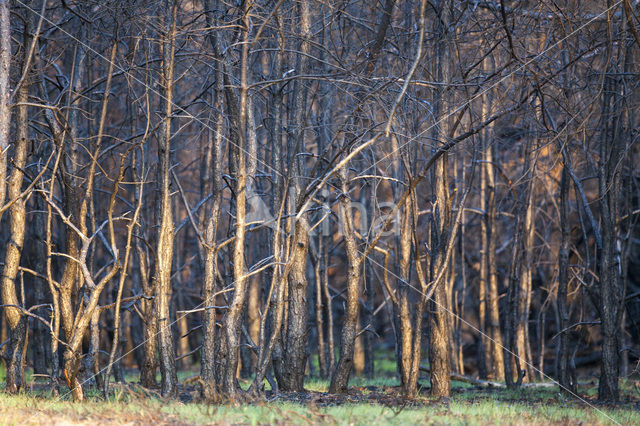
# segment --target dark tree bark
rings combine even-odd
[[[568,166],[565,159],[563,162],[562,175],[560,185],[560,217],[561,243],[558,260],[558,268],[559,274],[558,279],[557,306],[558,314],[560,318],[559,326],[560,330],[559,343],[560,346],[559,351],[558,370],[556,373],[561,389],[576,392],[576,383],[573,382],[569,368],[569,316],[567,302],[567,295],[569,279],[569,243],[570,231],[568,219],[569,205],[569,177]],[[563,158],[567,155],[563,149]]]
[[[599,383],[599,400],[615,402],[619,399],[619,388],[618,384],[620,364],[618,333],[622,315],[623,291],[619,271],[620,266],[617,246],[617,232],[620,186],[620,164],[624,154],[620,132],[619,115],[612,120],[609,119],[618,98],[618,83],[614,77],[605,76],[602,117],[603,121],[602,138],[600,144],[600,160],[598,166],[598,181],[599,209],[601,225],[602,245],[599,262],[599,290],[600,312],[603,337],[601,371]]]

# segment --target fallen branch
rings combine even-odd
[[[454,380],[466,383],[474,384],[475,385],[485,387],[491,387],[506,388],[505,384],[498,382],[489,381],[478,379],[471,377],[452,372],[450,375],[451,380]],[[419,366],[420,371],[426,372],[430,374],[431,372],[430,368],[425,366]]]

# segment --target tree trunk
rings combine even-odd
[[[446,285],[444,281],[448,269],[447,248],[454,236],[451,226],[451,209],[448,182],[448,156],[445,152],[435,163],[431,171],[432,189],[432,212],[430,222],[430,244],[432,255],[429,263],[430,269],[429,274],[431,285],[435,287],[429,306],[430,345],[429,352],[431,371],[431,395],[438,398],[448,398],[450,394],[451,356],[451,335],[449,313],[447,307]],[[437,3],[439,19],[436,29],[438,40],[433,67],[435,77],[440,81],[450,82],[452,69],[450,63],[451,45],[450,23],[451,3],[447,0],[442,0]],[[438,87],[433,90],[434,114],[435,125],[432,129],[432,137],[437,141],[449,136],[451,127],[444,96],[444,88]]]
[[[315,274],[315,306],[317,337],[317,342],[318,362],[321,378],[328,378],[328,372],[326,348],[324,333],[324,316],[323,312],[324,308],[322,282],[322,257],[323,259],[325,249],[323,244],[324,236],[319,232],[317,240],[317,252],[315,258],[314,272]]]
[[[489,378],[498,379],[505,378],[503,351],[503,344],[500,325],[499,300],[498,278],[496,254],[496,248],[498,233],[496,220],[495,201],[495,183],[493,159],[493,146],[489,146],[485,148],[485,161],[484,166],[487,179],[487,208],[486,215],[488,239],[486,248],[487,252],[486,260],[488,273],[487,310],[491,340],[490,342],[492,362],[492,374]]]
[[[430,355],[431,377],[431,395],[440,398],[446,398],[450,396],[451,356],[451,337],[450,322],[448,317],[449,313],[445,309],[447,301],[445,283],[436,281],[432,284],[436,287],[430,305]],[[450,203],[448,195],[447,172],[447,155],[445,154],[437,162],[433,176],[435,197],[433,219],[431,228],[432,248],[435,252],[435,259],[431,260],[432,270],[430,276],[435,277],[448,267],[445,256],[447,243],[449,237],[450,213]]]
[[[618,383],[620,366],[618,332],[621,320],[623,296],[622,285],[619,278],[619,256],[617,252],[617,225],[620,188],[620,166],[625,150],[621,143],[620,125],[622,113],[613,112],[620,101],[618,93],[619,86],[615,76],[604,76],[604,83],[602,116],[603,122],[602,137],[600,143],[600,158],[598,166],[598,188],[602,243],[602,248],[599,261],[599,287],[601,324],[603,338],[601,370],[598,396],[601,401],[616,402],[619,398],[619,390]]]
[[[466,215],[464,209],[461,213],[460,236],[458,241],[460,264],[460,292],[457,298],[459,300],[458,311],[458,327],[455,335],[456,341],[456,345],[458,352],[458,373],[464,376],[465,372],[463,346],[462,339],[463,333],[461,320],[465,317],[465,306],[467,295],[467,269],[465,260],[466,252]],[[463,182],[466,182],[466,170],[463,156],[461,177]],[[482,349],[478,352],[482,353]]]
[[[23,386],[23,369],[27,329],[27,318],[23,316],[20,307],[25,303],[24,299],[19,302],[16,287],[26,228],[26,202],[24,198],[17,199],[21,193],[28,148],[28,113],[26,104],[17,107],[16,130],[16,138],[12,162],[14,166],[8,181],[8,201],[16,200],[9,209],[9,241],[6,248],[2,278],[2,304],[9,305],[4,309],[9,328],[9,344],[7,348],[5,357],[7,361],[6,387],[9,392],[16,392]],[[16,99],[18,103],[28,102],[29,90],[30,69],[21,71],[28,76],[18,90]],[[24,32],[24,44],[26,47],[31,38],[29,25],[25,25]],[[23,68],[29,62],[26,53],[23,62]],[[0,15],[0,26],[4,17]],[[0,199],[0,207],[4,205]],[[6,155],[6,149],[1,155]]]
[[[243,311],[247,294],[244,256],[245,252],[246,202],[247,177],[246,172],[246,135],[248,62],[249,14],[250,4],[244,3],[245,12],[242,22],[242,44],[240,66],[241,78],[240,101],[236,100],[234,92],[230,89],[225,90],[231,124],[232,142],[236,143],[230,150],[230,172],[235,174],[234,200],[235,204],[235,233],[231,258],[233,266],[233,280],[234,290],[231,302],[227,311],[226,320],[223,327],[224,339],[223,346],[226,357],[221,376],[221,389],[224,394],[232,397],[240,390],[236,378],[240,346],[240,331]],[[225,86],[228,78],[225,72]]]
[[[155,311],[155,303],[153,298],[155,295],[155,289],[149,279],[149,269],[147,253],[146,249],[140,239],[136,238],[135,245],[140,288],[137,290],[142,292],[146,297],[141,300],[141,312],[144,316],[141,318],[142,328],[142,365],[140,365],[140,383],[147,388],[153,388],[157,385],[156,378],[157,362],[156,358],[157,336],[157,327]],[[136,188],[135,196],[138,200],[143,196],[142,191]],[[142,231],[139,225],[137,230]],[[141,180],[141,175],[137,173]]]
[[[236,376],[240,345],[240,330],[242,318],[242,313],[246,296],[246,283],[244,263],[244,247],[246,200],[245,196],[246,184],[246,177],[244,173],[244,153],[241,148],[237,153],[238,159],[236,194],[236,213],[235,236],[232,259],[233,263],[234,292],[232,300],[228,310],[224,328],[225,338],[226,362],[222,376],[222,389],[225,394],[231,396],[237,393],[238,387]]]
[[[416,295],[410,285],[410,269],[412,258],[411,254],[412,234],[412,212],[410,200],[407,200],[403,208],[403,215],[400,236],[400,279],[398,284],[399,292],[398,290],[399,297],[397,309],[398,313],[400,336],[400,344],[399,348],[400,362],[401,382],[403,386],[403,392],[409,396],[413,396],[417,389],[411,386],[411,367],[413,363],[413,335],[414,327],[412,319],[413,314],[410,304],[410,300],[414,299]]]
[[[0,206],[3,206],[6,198],[7,166],[7,159],[9,143],[11,119],[10,97],[11,51],[11,33],[9,0],[0,0]]]
[[[569,183],[568,166],[565,159],[563,163],[562,176],[560,184],[560,216],[561,242],[558,259],[558,288],[556,301],[558,313],[560,318],[559,325],[560,332],[559,341],[559,353],[557,377],[562,390],[567,390],[571,392],[576,392],[576,384],[572,380],[569,368],[569,331],[567,330],[569,326],[569,317],[567,303],[567,296],[569,277],[569,225],[568,221],[569,197]],[[567,156],[563,148],[563,156]]]
[[[205,307],[202,318],[203,326],[203,335],[201,369],[201,377],[204,383],[203,395],[207,400],[216,401],[218,393],[218,385],[217,380],[220,370],[217,366],[218,338],[216,323],[217,316],[216,301],[218,261],[218,250],[216,246],[216,237],[218,228],[222,198],[222,188],[223,156],[222,151],[224,124],[223,106],[224,102],[224,86],[223,65],[217,62],[215,70],[216,83],[213,95],[216,108],[219,112],[216,117],[215,132],[212,143],[211,156],[212,163],[206,167],[211,168],[213,200],[209,211],[205,229],[205,239],[208,245],[205,249],[203,295]],[[217,22],[213,16],[214,5],[212,1],[205,1],[207,12],[205,16],[209,27],[213,27]],[[208,38],[216,55],[218,55],[219,34],[211,32]]]
[[[290,254],[292,265],[288,283],[287,313],[283,333],[283,343],[282,365],[275,369],[279,387],[283,390],[299,392],[303,390],[307,356],[307,286],[306,269],[309,241],[309,225],[305,216],[292,220],[293,244]],[[288,156],[290,157],[289,172],[293,177],[290,200],[296,203],[290,206],[292,210],[298,203],[298,196],[303,186],[303,177],[304,161],[297,155],[304,146],[304,134],[307,109],[307,85],[296,79],[293,91],[293,101],[294,105],[292,125],[295,136],[288,136]],[[309,0],[301,0],[297,11],[298,23],[298,33],[301,39],[299,48],[300,52],[297,59],[297,68],[301,74],[307,74],[309,70],[309,59],[311,31],[311,13]]]
[[[222,196],[222,146],[223,116],[221,112],[217,117],[215,138],[213,142],[213,152],[212,156],[213,170],[213,201],[206,227],[205,236],[206,240],[209,245],[206,249],[204,268],[205,273],[204,284],[204,296],[205,310],[203,314],[203,342],[201,368],[201,377],[205,384],[204,394],[206,399],[215,399],[216,391],[216,349],[217,335],[216,322],[217,312],[215,308],[216,302],[216,273],[218,269],[217,262],[216,236],[220,213],[220,207]],[[223,82],[221,68],[219,67],[216,73],[217,78],[215,98],[218,111],[222,111]]]
[[[364,327],[369,329],[363,334],[364,344],[364,376],[368,379],[373,379],[375,376],[375,353],[374,348],[375,318],[373,314],[375,307],[375,284],[373,272],[373,264],[369,261],[366,266],[365,290],[366,292],[366,311],[364,315]]]
[[[491,375],[491,362],[492,358],[490,337],[491,329],[488,325],[488,314],[487,314],[489,302],[488,292],[489,284],[489,243],[490,237],[488,207],[488,197],[489,191],[488,187],[487,168],[494,167],[490,164],[486,163],[487,159],[490,142],[490,131],[493,126],[489,125],[482,132],[482,137],[483,163],[480,170],[480,207],[482,215],[481,219],[480,268],[478,288],[478,309],[479,327],[480,335],[478,339],[478,365],[479,375],[481,379],[488,379]],[[489,116],[491,108],[491,98],[489,93],[484,93],[482,97],[482,120]],[[489,58],[484,60],[484,71],[489,72]]]
[[[305,218],[301,217],[295,224],[292,248],[291,270],[288,281],[289,287],[288,310],[286,332],[284,342],[282,374],[277,376],[279,388],[284,391],[299,392],[304,391],[304,380],[307,361],[307,290],[306,265],[309,243],[309,226]]]
[[[173,102],[173,79],[177,2],[166,0],[164,4],[165,12],[163,23],[165,32],[162,44],[162,80],[163,116],[158,135],[158,179],[160,196],[159,216],[160,220],[158,233],[156,254],[157,258],[154,277],[155,299],[155,310],[157,326],[157,337],[161,378],[162,396],[174,397],[177,395],[177,379],[175,363],[175,354],[170,312],[170,306],[172,293],[171,280],[171,275],[174,240],[174,229],[170,187],[171,121]]]
[[[534,270],[533,255],[536,227],[534,209],[535,185],[532,185],[527,200],[527,205],[524,224],[524,259],[520,281],[520,288],[518,294],[517,306],[518,318],[516,326],[516,346],[518,353],[522,360],[521,367],[525,372],[522,382],[529,382],[533,380],[533,371],[531,367],[531,363],[529,333],[529,326],[528,328],[531,302],[533,268]],[[535,174],[530,178],[535,180]]]
[[[347,169],[341,170],[342,191],[339,206],[348,264],[347,289],[347,300],[341,338],[341,346],[340,357],[332,376],[329,389],[329,393],[346,393],[349,379],[353,365],[354,351],[358,320],[361,279],[361,266],[362,260],[358,255],[352,220],[351,202],[348,197],[347,180]]]
[[[84,385],[95,381],[96,389],[103,389],[104,385],[100,372],[99,362],[100,346],[100,318],[101,310],[96,308],[91,316],[89,327],[89,346],[88,351],[84,355],[82,362],[84,369],[84,376],[80,379]]]

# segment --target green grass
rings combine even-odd
[[[330,424],[379,425],[394,424],[463,424],[468,425],[497,424],[611,424],[615,422],[627,425],[640,424],[640,392],[633,381],[621,381],[621,404],[617,407],[597,405],[597,386],[594,382],[580,387],[579,392],[586,402],[560,393],[556,387],[530,387],[513,390],[501,388],[479,389],[467,383],[452,381],[452,396],[448,403],[442,403],[431,399],[426,391],[414,400],[407,403],[397,396],[399,383],[395,373],[395,362],[388,355],[376,354],[376,378],[371,380],[355,376],[350,381],[352,392],[346,398],[334,400],[324,394],[328,389],[329,381],[314,377],[306,378],[305,387],[312,394],[302,403],[293,401],[286,396],[278,396],[269,401],[212,405],[204,403],[160,399],[156,393],[147,391],[136,385],[113,385],[110,397],[105,401],[97,389],[86,388],[87,400],[81,404],[71,401],[66,388],[61,389],[61,397],[53,397],[41,386],[33,386],[32,370],[25,371],[27,387],[21,394],[9,395],[0,390],[0,424],[36,424],[47,423],[86,424],[106,423],[205,424]],[[198,373],[198,365],[179,373],[179,382]],[[128,370],[125,377],[130,384],[137,381],[137,374]],[[4,383],[4,370],[0,363],[0,389]],[[241,381],[242,388],[248,388],[250,381]],[[422,386],[428,386],[428,380],[420,380]]]
[[[560,395],[555,388],[531,388],[516,390],[499,389],[487,390],[469,389],[468,385],[454,382],[454,393],[448,405],[432,400],[427,396],[421,396],[404,407],[398,398],[394,406],[387,406],[363,398],[358,402],[350,402],[349,397],[343,404],[323,405],[313,402],[302,404],[277,399],[267,402],[214,405],[193,402],[185,403],[173,400],[163,400],[136,387],[121,387],[114,385],[113,395],[107,400],[102,399],[96,391],[87,391],[87,402],[75,403],[67,399],[54,398],[44,393],[21,393],[17,395],[0,394],[0,424],[32,424],[57,422],[66,423],[118,423],[199,424],[215,423],[232,424],[256,424],[292,423],[376,425],[397,424],[578,424],[609,424],[613,421],[627,425],[640,424],[640,411],[636,406],[639,397],[616,408],[599,406],[591,399],[588,404]],[[309,391],[323,392],[327,386],[327,381],[312,379],[307,382]],[[622,387],[625,394],[634,391],[630,383]],[[380,386],[391,386],[395,383],[380,381]],[[362,381],[367,386],[377,386],[370,381]],[[363,389],[362,395],[366,395],[369,390]]]
[[[545,424],[553,423],[562,424],[611,424],[611,418],[622,424],[640,424],[640,413],[636,410],[624,408],[604,409],[605,415],[592,408],[574,404],[567,406],[560,404],[520,402],[506,402],[500,397],[482,398],[471,401],[454,397],[448,405],[433,404],[420,407],[392,408],[377,404],[360,403],[321,407],[284,402],[236,405],[212,405],[161,400],[156,398],[111,400],[105,401],[94,397],[83,403],[76,403],[22,394],[12,396],[3,393],[0,397],[0,421],[4,424],[18,424],[57,421],[73,423],[80,422],[106,422],[181,423],[270,424],[280,422],[288,423],[359,424],[365,425],[386,424]]]

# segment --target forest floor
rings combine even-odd
[[[195,388],[182,386],[179,400],[164,400],[155,394],[134,384],[120,385],[114,383],[112,395],[106,400],[95,391],[88,390],[88,400],[82,403],[74,403],[64,392],[58,397],[53,397],[36,384],[16,396],[0,392],[0,424],[154,424],[158,425],[205,424],[361,424],[371,425],[402,424],[507,424],[519,425],[540,424],[615,424],[640,425],[640,383],[630,380],[622,383],[622,402],[616,407],[601,405],[596,400],[597,386],[595,382],[582,385],[579,390],[583,401],[560,393],[556,387],[527,387],[516,390],[472,386],[467,383],[453,382],[453,395],[447,402],[431,400],[428,393],[428,380],[420,381],[426,386],[414,400],[403,399],[394,379],[377,379],[368,381],[360,378],[353,378],[349,394],[337,396],[327,394],[328,382],[310,378],[306,383],[307,392],[299,394],[267,392],[266,399],[262,401],[213,405],[199,402],[193,396],[198,393]]]

